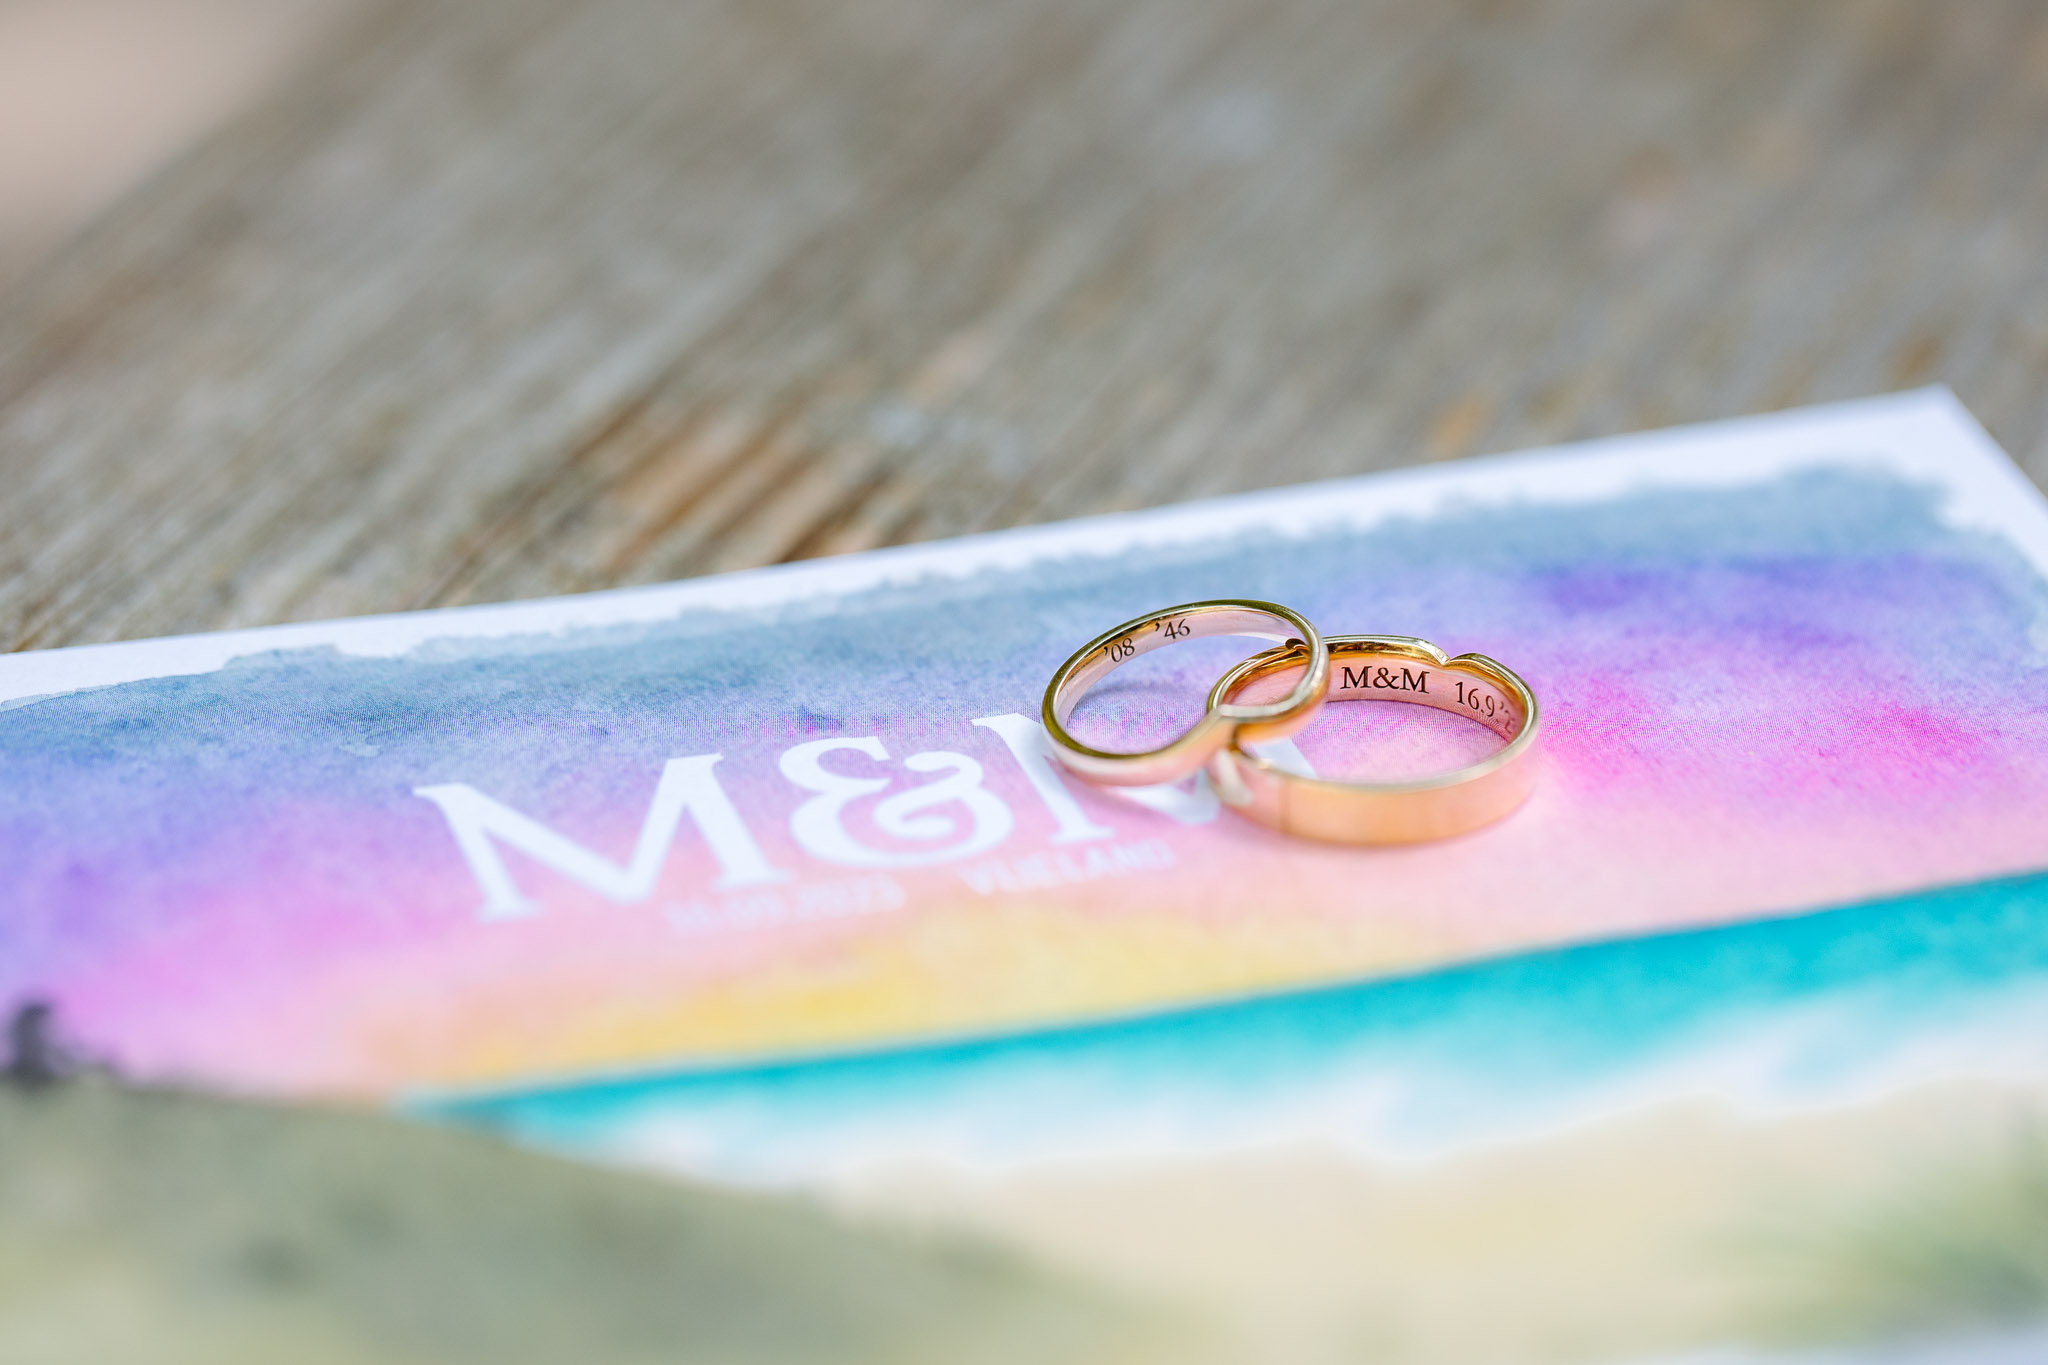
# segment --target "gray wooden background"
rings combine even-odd
[[[2026,0],[875,0],[404,1],[368,10],[285,89],[148,184],[0,302],[0,647],[21,648],[550,593],[638,582],[1947,381],[2040,482],[2048,463],[2048,6]]]

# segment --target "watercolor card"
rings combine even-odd
[[[549,601],[10,656],[0,661],[0,845],[9,868],[0,996],[46,995],[84,1038],[131,1070],[263,1090],[387,1095],[705,1058],[752,1057],[1022,1029],[1429,968],[1543,947],[1800,913],[2036,870],[2048,863],[2048,713],[2042,501],[1947,397],[1928,394],[644,589]],[[1050,766],[1035,719],[1045,678],[1077,644],[1138,611],[1212,595],[1285,601],[1331,632],[1401,632],[1500,657],[1531,681],[1547,710],[1538,789],[1526,808],[1496,827],[1439,845],[1363,850],[1293,841],[1231,817],[1199,784],[1127,795],[1095,791]],[[1138,742],[1176,724],[1221,666],[1192,645],[1147,658],[1183,675],[1084,702]]]
[[[572,1153],[814,1199],[849,1215],[992,1239],[1092,1283],[1208,1316],[1247,1359],[1478,1359],[1812,1359],[1894,1337],[1979,1353],[2048,1347],[2048,1275],[2011,1209],[2048,1186],[2048,1147],[2032,1139],[2048,1089],[2048,506],[1951,397],[1928,392],[587,597],[25,654],[0,658],[0,1000],[49,1002],[77,1042],[130,1075],[272,1095],[367,1099]],[[1053,766],[1035,719],[1045,678],[1080,642],[1143,610],[1210,596],[1284,601],[1330,632],[1396,632],[1498,657],[1531,682],[1545,710],[1535,795],[1501,824],[1443,843],[1371,850],[1294,841],[1233,817],[1201,781],[1112,794]],[[1324,771],[1442,762],[1477,728],[1420,707],[1332,706],[1279,757]],[[1147,655],[1157,668],[1093,694],[1075,719],[1134,747],[1182,725],[1242,642]],[[2000,1300],[1967,1267],[2034,1286]]]

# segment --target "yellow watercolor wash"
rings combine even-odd
[[[641,982],[605,993],[598,982],[557,983],[540,990],[531,980],[471,998],[451,1026],[428,1037],[397,1023],[416,1014],[395,1014],[365,1058],[362,1089],[385,1090],[394,1076],[429,1085],[466,1087],[702,1060],[817,1052],[958,1034],[997,1032],[1046,1021],[1109,1016],[1306,984],[1305,964],[1331,963],[1326,980],[1442,962],[1454,947],[1409,925],[1344,917],[1241,913],[1232,919],[1192,919],[1170,910],[1090,910],[1018,898],[920,912],[877,934],[790,954],[769,970],[679,986],[673,998],[662,998]]]

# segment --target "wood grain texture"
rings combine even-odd
[[[2041,481],[2048,452],[2048,7],[2024,0],[1133,0],[763,2],[408,0],[376,11],[289,89],[156,179],[0,304],[0,643],[19,648],[598,588],[1947,381]]]

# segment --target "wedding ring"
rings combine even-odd
[[[1257,738],[1240,735],[1213,755],[1208,771],[1219,798],[1236,812],[1281,832],[1320,840],[1360,844],[1401,844],[1444,838],[1478,829],[1507,815],[1525,800],[1532,785],[1539,714],[1536,698],[1523,679],[1495,660],[1472,652],[1450,658],[1428,641],[1406,636],[1348,635],[1328,638],[1329,700],[1375,699],[1426,705],[1476,720],[1507,742],[1503,748],[1466,767],[1416,780],[1385,782],[1341,781],[1292,773],[1243,747]],[[1228,670],[1210,692],[1210,707],[1228,705],[1257,679],[1315,664],[1308,647],[1292,645],[1257,654]]]
[[[1330,681],[1330,661],[1317,631],[1300,614],[1277,604],[1253,600],[1211,600],[1171,607],[1134,619],[1090,641],[1063,663],[1050,680],[1042,705],[1042,720],[1058,761],[1083,778],[1106,785],[1146,785],[1173,781],[1196,771],[1240,734],[1250,742],[1283,737],[1305,725],[1322,702]],[[1121,753],[1091,748],[1069,734],[1065,725],[1078,701],[1102,678],[1134,657],[1182,640],[1218,635],[1243,635],[1302,646],[1303,677],[1285,697],[1273,703],[1246,705],[1223,699],[1213,689],[1203,718],[1171,743],[1145,752]]]

